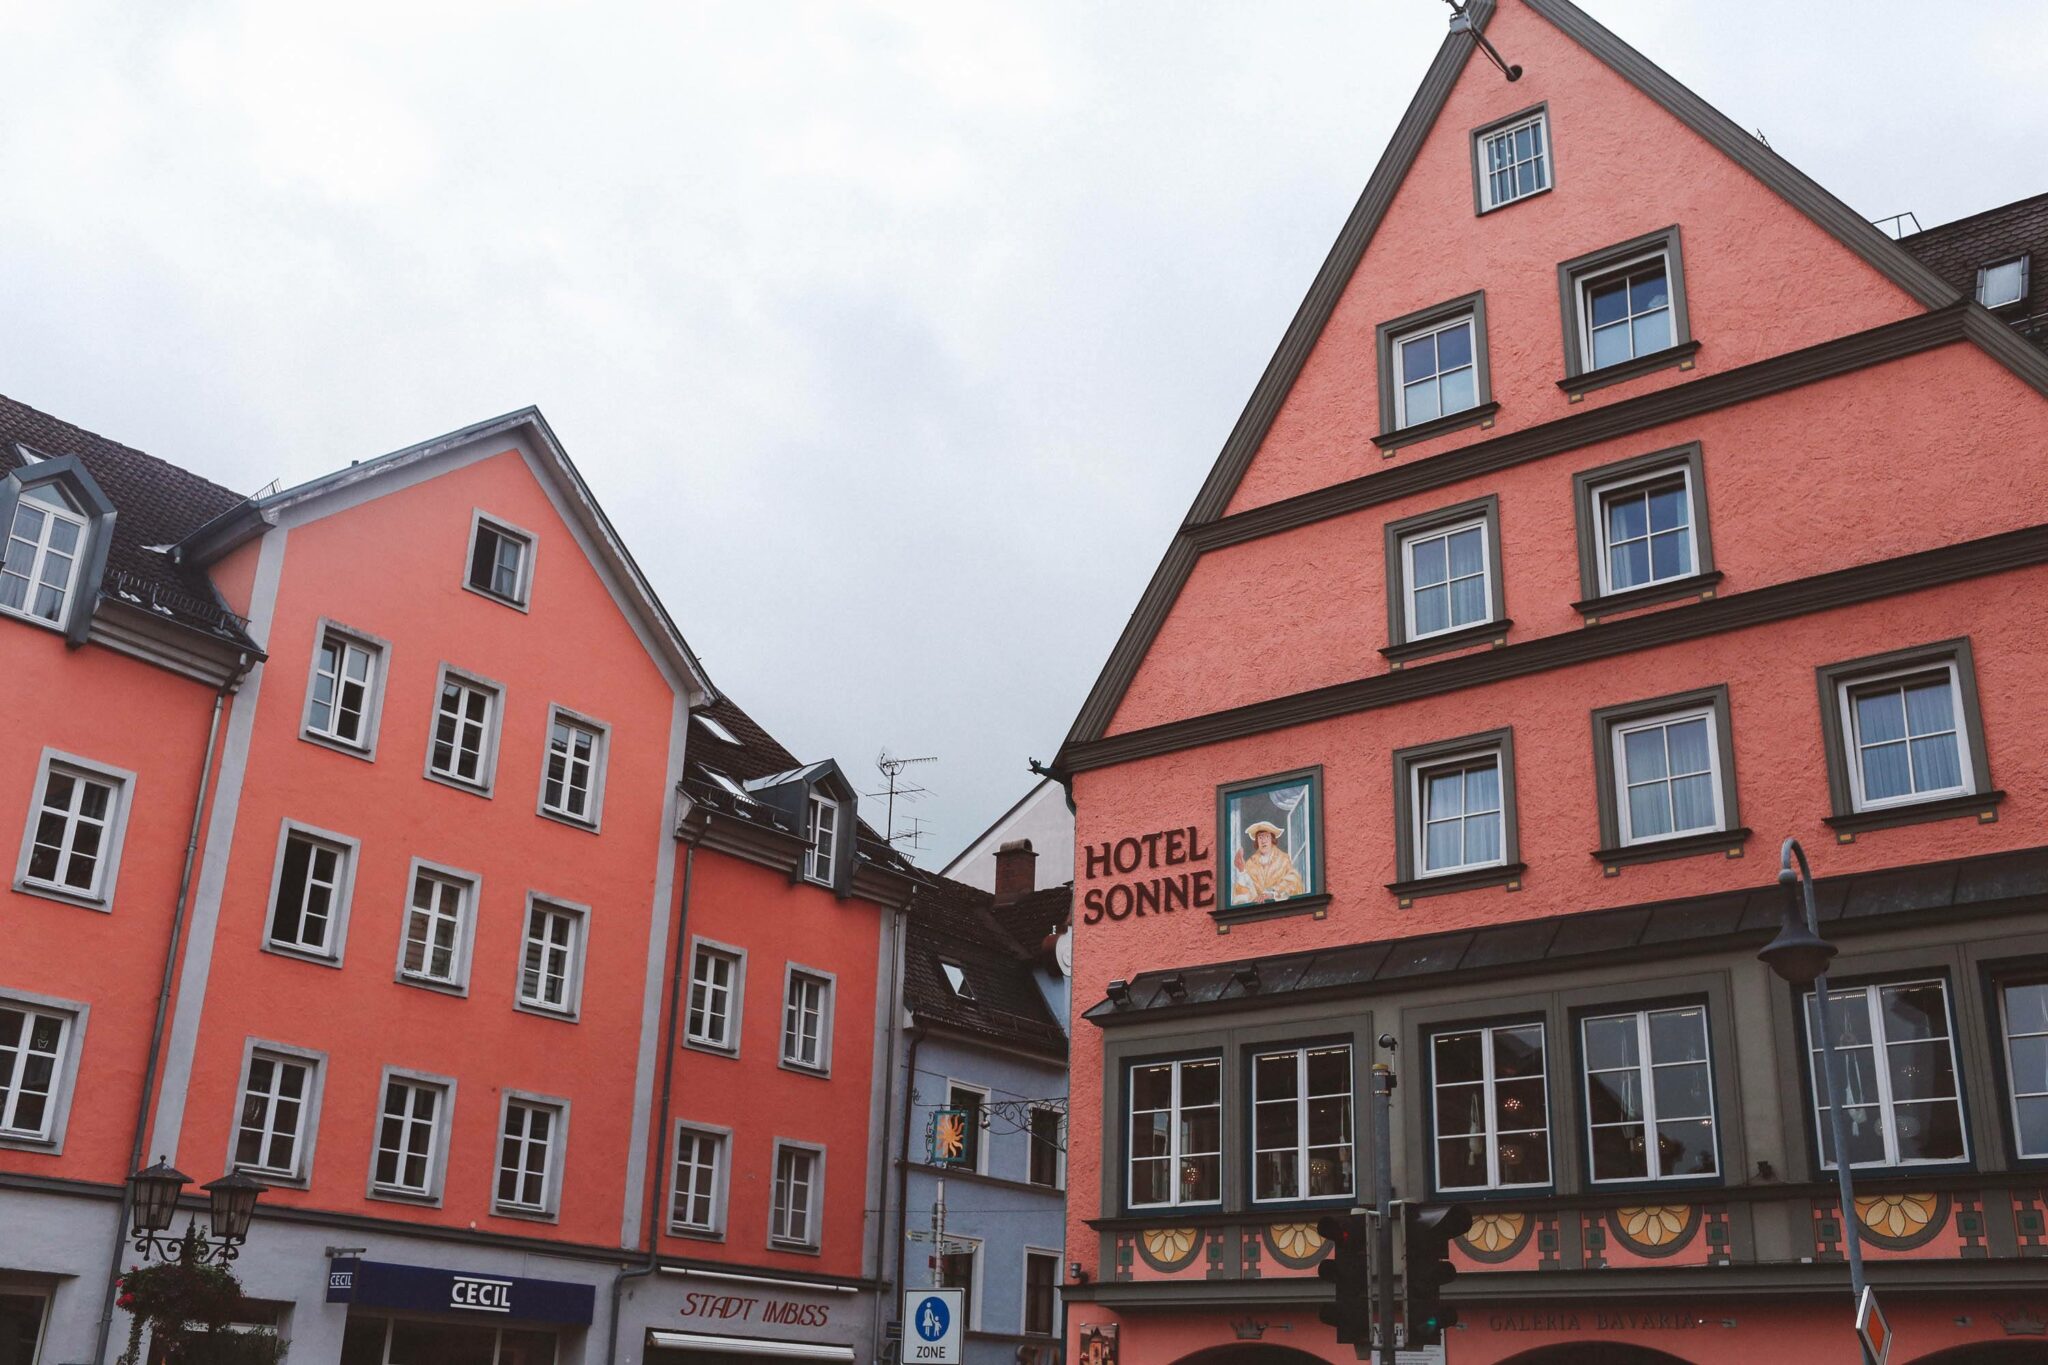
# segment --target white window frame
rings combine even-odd
[[[1573,279],[1573,286],[1579,346],[1585,373],[1592,373],[1616,365],[1627,364],[1644,356],[1659,354],[1682,343],[1674,269],[1669,248],[1660,245],[1645,252],[1603,264],[1595,270],[1584,271]],[[1650,314],[1625,313],[1630,343],[1630,356],[1599,363],[1595,357],[1591,311],[1591,286],[1608,283],[1618,276],[1627,278],[1653,262],[1661,264],[1666,280],[1666,314],[1671,338],[1664,347],[1648,352],[1635,351],[1633,323],[1636,318]]]
[[[230,1126],[225,1170],[245,1170],[261,1178],[266,1184],[306,1188],[312,1173],[327,1055],[322,1052],[252,1037],[245,1040],[237,1088],[235,1117]],[[290,1169],[254,1165],[237,1160],[254,1065],[259,1060],[305,1068],[308,1074],[293,1145],[293,1162]],[[274,1106],[266,1116],[266,1132],[270,1132],[268,1118],[274,1116]]]
[[[281,822],[269,892],[262,913],[262,946],[264,950],[335,968],[342,966],[360,842],[354,838],[287,818]],[[338,855],[335,889],[330,904],[325,944],[318,948],[280,941],[272,937],[278,895],[281,889],[287,847],[294,837],[331,849]],[[300,913],[303,920],[303,888]]]
[[[1486,129],[1477,136],[1478,177],[1481,214],[1545,192],[1554,187],[1554,164],[1546,109],[1537,108],[1526,115]],[[1490,146],[1501,138],[1512,139],[1517,132],[1532,126],[1537,128],[1539,145],[1535,158],[1542,168],[1541,182],[1525,193],[1519,191],[1505,198],[1496,198],[1493,185],[1495,169],[1491,164],[1489,153]],[[1505,169],[1512,172],[1527,163],[1513,159],[1512,153]]]
[[[1397,429],[1456,415],[1484,405],[1486,400],[1481,381],[1480,333],[1476,315],[1469,309],[1389,337],[1393,400]],[[1406,410],[1406,389],[1411,381],[1405,376],[1405,344],[1462,327],[1467,329],[1472,358],[1467,366],[1473,373],[1474,403],[1447,413],[1442,408],[1441,379],[1448,372],[1440,369],[1432,375],[1416,379],[1432,377],[1438,380],[1438,411],[1435,415],[1411,420]]]
[[[1964,1098],[1963,1066],[1957,1047],[1957,1023],[1954,1002],[1947,979],[1938,975],[1884,980],[1863,985],[1833,988],[1830,992],[1831,1012],[1848,1004],[1839,997],[1859,995],[1870,1025],[1877,1095],[1875,1100],[1884,1150],[1883,1160],[1852,1163],[1852,1169],[1902,1169],[1914,1167],[1955,1167],[1971,1161],[1973,1149],[1968,1110]],[[1899,1159],[1895,1103],[1892,1093],[1881,1001],[1883,990],[1934,985],[1941,991],[1946,1035],[1940,1040],[1947,1045],[1951,1069],[1956,1081],[1956,1095],[1944,1101],[1907,1101],[1916,1104],[1952,1103],[1956,1109],[1963,1152],[1957,1157]],[[1837,1162],[1826,1157],[1825,1143],[1831,1139],[1827,1107],[1828,1092],[1821,1043],[1811,1028],[1817,991],[1802,992],[1800,1008],[1809,1024],[1803,1035],[1808,1056],[1809,1106],[1815,1137],[1815,1151],[1821,1170],[1834,1171]],[[1846,1104],[1844,1109],[1865,1107]]]
[[[1699,526],[1699,496],[1690,460],[1684,460],[1592,485],[1588,488],[1598,587],[1602,597],[1621,592],[1632,592],[1694,577],[1703,573]],[[1612,566],[1613,543],[1609,537],[1609,521],[1605,509],[1610,495],[1625,494],[1642,485],[1664,483],[1675,477],[1681,480],[1685,490],[1687,514],[1686,534],[1690,565],[1683,573],[1658,577],[1654,571],[1654,555],[1651,559],[1652,576],[1637,584],[1619,588],[1613,581]],[[1646,543],[1649,538],[1646,519]]]
[[[967,1255],[970,1259],[969,1283],[964,1286],[947,1286],[964,1289],[966,1297],[966,1321],[963,1326],[963,1331],[979,1331],[982,1326],[982,1305],[986,1259],[986,1246],[983,1238],[956,1235],[948,1232],[947,1241],[957,1245],[949,1252],[934,1251],[934,1255]]]
[[[37,1330],[38,1334],[30,1343],[26,1360],[30,1363],[47,1360],[44,1349],[48,1343],[55,1296],[55,1286],[47,1284],[0,1279],[0,1294],[15,1298],[40,1300],[42,1307]]]
[[[1352,1047],[1347,1041],[1253,1050],[1250,1056],[1250,1123],[1246,1133],[1252,1156],[1250,1186],[1252,1204],[1293,1204],[1355,1198],[1358,1192],[1355,1074]],[[1313,1195],[1307,1193],[1309,1160],[1314,1149],[1308,1140],[1309,1106],[1311,1099],[1332,1096],[1309,1096],[1307,1059],[1311,1052],[1339,1050],[1345,1054],[1348,1081],[1342,1096],[1350,1110],[1347,1126],[1352,1131],[1350,1173],[1352,1189],[1335,1194]],[[1296,1141],[1291,1149],[1297,1157],[1295,1192],[1267,1196],[1258,1193],[1258,1158],[1266,1152],[1291,1150],[1283,1148],[1260,1148],[1257,1144],[1257,1116],[1261,1099],[1258,1089],[1258,1062],[1275,1057],[1291,1057],[1295,1063],[1296,1091],[1294,1102],[1296,1117]]]
[[[136,774],[50,747],[41,751],[28,806],[28,813],[13,886],[16,891],[101,911],[112,910]],[[83,891],[61,883],[31,877],[30,872],[44,800],[53,769],[75,779],[112,787],[92,886]],[[81,789],[75,788],[58,869],[60,877],[65,869],[81,817],[75,811]]]
[[[414,857],[409,866],[400,918],[400,935],[395,979],[406,985],[423,987],[461,996],[468,995],[471,963],[481,892],[481,874]],[[439,893],[425,912],[416,904],[419,885],[425,879],[438,890],[452,890],[457,896],[448,974],[438,976],[425,968],[413,969],[407,962],[414,938],[415,917],[426,913],[429,931],[424,961],[430,965],[435,948],[430,930],[444,917],[444,907]]]
[[[507,692],[503,684],[444,662],[439,666],[430,707],[424,774],[431,781],[486,798],[493,797]],[[444,696],[450,685],[485,697],[489,703],[478,746],[478,774],[475,780],[463,778],[456,771],[437,768],[435,761]],[[462,729],[474,723],[459,715],[457,741],[450,755],[459,765]]]
[[[1718,717],[1711,703],[1613,723],[1608,729],[1614,775],[1617,826],[1622,846],[1645,845],[1727,830]],[[1631,785],[1648,785],[1662,780],[1668,804],[1670,797],[1669,744],[1666,736],[1666,777],[1632,784],[1628,769],[1625,740],[1629,734],[1648,729],[1661,729],[1693,720],[1703,720],[1707,728],[1708,767],[1705,771],[1712,792],[1713,814],[1712,824],[1655,834],[1637,835],[1632,828]]]
[[[460,582],[464,590],[523,612],[529,611],[538,541],[534,534],[502,518],[475,507],[473,511],[469,535],[461,568]],[[471,573],[480,530],[486,527],[502,538],[508,538],[523,545],[516,593],[511,597],[472,582]]]
[[[1026,1245],[1023,1249],[1019,1328],[1020,1335],[1058,1338],[1061,1329],[1060,1316],[1063,1254],[1060,1250]],[[1030,1327],[1030,1269],[1033,1258],[1051,1261],[1052,1267],[1051,1323],[1045,1333],[1035,1333]]]
[[[592,832],[601,830],[604,792],[611,727],[607,724],[558,704],[551,704],[542,746],[542,768],[538,785],[536,811],[542,817]],[[548,791],[555,754],[556,732],[559,726],[586,733],[592,738],[585,794],[586,810],[581,814],[548,802]],[[574,766],[573,744],[564,765]],[[570,790],[565,768],[564,797]]]
[[[1706,1002],[1665,1007],[1592,1013],[1580,1018],[1580,1077],[1586,1102],[1583,1107],[1587,1174],[1591,1185],[1624,1186],[1673,1181],[1718,1182],[1721,1176],[1719,1095],[1715,1083],[1711,1020]],[[1627,1019],[1636,1025],[1638,1057],[1635,1067],[1643,1099],[1643,1117],[1635,1122],[1598,1125],[1604,1128],[1638,1127],[1647,1137],[1645,1176],[1599,1177],[1594,1154],[1591,1098],[1594,1074],[1586,1046],[1587,1029],[1592,1023]],[[1707,1080],[1708,1126],[1712,1136],[1712,1170],[1673,1175],[1663,1172],[1661,1153],[1656,1141],[1658,1118],[1656,1103],[1655,1071],[1662,1066],[1694,1066],[1705,1065]],[[1654,1015],[1679,1013],[1696,1008],[1700,1013],[1704,1055],[1700,1061],[1657,1062],[1652,1053],[1650,1020]],[[1600,1068],[1597,1074],[1627,1071],[1628,1067]]]
[[[838,850],[841,802],[814,792],[809,795],[807,806],[806,833],[812,845],[806,852],[805,873],[808,880],[823,885],[832,885]]]
[[[457,1084],[455,1078],[390,1066],[382,1069],[373,1115],[367,1194],[369,1198],[440,1207],[442,1203]],[[423,1190],[378,1180],[378,1158],[381,1150],[385,1109],[393,1083],[435,1091],[439,1095],[429,1131],[429,1147],[426,1156],[426,1186]],[[412,1122],[408,1105],[408,1131]],[[494,1144],[492,1171],[496,1169]],[[399,1171],[403,1175],[403,1155]]]
[[[570,1115],[570,1102],[563,1098],[507,1088],[503,1093],[493,1151],[491,1195],[493,1212],[499,1216],[553,1222],[559,1219]],[[508,1126],[515,1106],[529,1114],[544,1113],[549,1116],[549,1133],[544,1146],[540,1203],[502,1199],[501,1183],[506,1172],[505,1148],[509,1139]],[[522,1158],[533,1145],[530,1120],[519,1136]],[[527,1173],[522,1165],[517,1176],[523,1185]]]
[[[693,935],[690,962],[690,977],[684,1000],[685,1017],[684,1040],[685,1046],[722,1055],[737,1056],[740,1052],[746,957],[744,948]],[[699,962],[712,958],[730,959],[731,969],[726,996],[725,1027],[718,1037],[701,1034],[692,1026],[692,1018],[696,1013],[695,999],[698,983]]]
[[[1418,880],[1507,865],[1508,859],[1508,804],[1512,799],[1507,780],[1507,765],[1501,747],[1491,745],[1414,764],[1409,773],[1415,874]],[[1427,804],[1427,780],[1450,769],[1469,770],[1483,766],[1490,759],[1496,775],[1500,803],[1493,809],[1500,823],[1499,856],[1482,862],[1461,863],[1443,867],[1430,867],[1427,834],[1430,821]],[[1460,812],[1460,848],[1462,857],[1464,821],[1490,812],[1465,809]]]
[[[773,1141],[767,1243],[770,1250],[816,1252],[820,1249],[824,1200],[826,1148],[822,1145],[776,1137]],[[789,1234],[789,1207],[783,1203],[783,1184],[782,1164],[785,1153],[809,1156],[810,1162],[806,1185],[805,1224],[802,1238]]]
[[[1133,1210],[1185,1207],[1203,1208],[1221,1206],[1223,1189],[1223,1125],[1225,1094],[1222,1058],[1214,1056],[1195,1056],[1126,1063],[1124,1176],[1126,1207]],[[1184,1068],[1191,1065],[1214,1065],[1217,1069],[1218,1151],[1213,1154],[1218,1162],[1217,1198],[1205,1200],[1183,1200],[1180,1196],[1179,1166],[1188,1156],[1207,1157],[1211,1152],[1188,1153],[1182,1146],[1182,1132],[1185,1127],[1182,1082]],[[1140,1202],[1135,1197],[1135,1166],[1138,1159],[1135,1142],[1137,1111],[1134,1104],[1134,1077],[1137,1070],[1155,1066],[1171,1066],[1170,1106],[1168,1110],[1169,1151],[1164,1159],[1173,1177],[1169,1182],[1170,1197],[1166,1201]]]
[[[590,907],[529,890],[526,896],[514,995],[515,1008],[521,1011],[572,1021],[579,1020],[590,917]],[[535,942],[533,931],[535,914],[563,917],[569,924],[569,936],[563,968],[564,1000],[557,1006],[528,994],[526,977],[528,955]],[[546,961],[557,949],[551,938],[543,942],[544,974]]]
[[[786,965],[781,1027],[780,1062],[782,1068],[825,1077],[831,1072],[837,975],[795,963]],[[806,986],[815,986],[818,992],[816,1031],[816,1061],[806,1061],[792,1051],[792,1023],[800,1024],[798,990]]]
[[[322,616],[317,623],[309,664],[300,725],[301,739],[367,761],[375,761],[386,684],[390,642]],[[365,682],[360,736],[355,740],[345,739],[330,728],[321,730],[314,721],[315,691],[323,673],[321,653],[330,642],[365,655],[368,661],[368,675]],[[330,704],[330,717],[339,712],[340,681],[337,676],[335,698]],[[345,653],[340,667],[346,669]]]
[[[1405,637],[1407,642],[1428,639],[1489,624],[1495,619],[1495,584],[1493,580],[1493,548],[1490,542],[1493,533],[1487,516],[1482,514],[1475,517],[1418,530],[1401,538],[1400,544]],[[1452,619],[1447,607],[1447,625],[1427,632],[1418,629],[1415,601],[1419,586],[1416,580],[1415,551],[1423,543],[1438,539],[1446,541],[1446,578],[1443,585],[1449,595],[1447,602],[1455,602],[1455,593],[1450,593],[1449,585],[1461,580],[1449,576],[1448,541],[1452,535],[1475,529],[1480,533],[1480,575],[1486,614],[1477,620],[1460,623]]]
[[[2030,252],[1992,262],[1978,270],[1974,297],[1983,306],[1994,309],[2010,307],[2025,300],[2030,292]],[[2007,266],[2017,266],[2017,292],[2011,297],[1993,303],[1987,296],[1993,272]]]
[[[1853,810],[1858,812],[1891,809],[1972,794],[1977,791],[1966,705],[1956,659],[1933,659],[1915,665],[1841,678],[1836,684],[1836,703],[1840,713],[1843,753]],[[1954,737],[1958,759],[1959,785],[1937,789],[1911,792],[1895,797],[1872,799],[1865,797],[1861,741],[1853,703],[1855,695],[1887,682],[1906,680],[1936,674],[1945,674],[1949,685]],[[1912,762],[1910,736],[1907,740],[1908,762]]]
[[[61,1030],[41,1127],[36,1131],[0,1126],[0,1147],[62,1156],[90,1008],[86,1003],[0,987],[0,1008],[58,1018]],[[0,1101],[0,1125],[12,1122],[18,1102],[16,1088],[26,1068],[27,1049],[20,1049],[12,1060],[0,1064],[8,1069],[5,1101]],[[24,1040],[33,1023],[23,1020]]]
[[[1059,1191],[1065,1191],[1067,1174],[1065,1145],[1067,1125],[1067,1114],[1065,1110],[1053,1105],[1034,1105],[1028,1110],[1031,1120],[1044,1113],[1055,1116],[1057,1132],[1052,1154],[1054,1180],[1050,1185],[1032,1179],[1032,1159],[1039,1147],[1039,1138],[1028,1120],[1026,1129],[1027,1145],[1026,1180],[1036,1188]]]
[[[943,977],[954,996],[964,1002],[974,1003],[976,999],[969,978],[963,965],[949,959],[941,958],[937,960]]]
[[[95,518],[79,510],[62,487],[53,482],[29,484],[22,488],[15,508],[29,501],[45,517],[27,565],[27,586],[21,607],[0,606],[0,612],[58,632],[65,632],[77,597],[79,569],[88,552]],[[59,519],[75,526],[77,534],[54,619],[35,611],[35,603],[43,587],[42,570],[51,554],[50,526]],[[5,525],[0,525],[0,561],[4,561],[6,549],[15,541],[12,516]],[[49,487],[63,503],[61,508],[29,494],[35,489]]]
[[[1997,981],[2000,1052],[2005,1075],[2014,1156],[2026,1160],[2048,1159],[2048,1146],[2030,1152],[2025,1146],[2025,1135],[2020,1116],[2021,1099],[2048,1098],[2048,1088],[2022,1090],[2013,1055],[2013,1042],[2019,1038],[2048,1037],[2048,1031],[2014,1032],[2007,996],[2011,990],[2034,987],[2048,990],[2048,981],[2034,975],[2023,975]]]
[[[730,1183],[732,1129],[684,1120],[675,1124],[675,1143],[670,1161],[667,1224],[669,1235],[706,1239],[722,1240],[726,1233]],[[679,1220],[676,1212],[683,1193],[682,1145],[686,1138],[708,1145],[711,1155],[709,1192],[704,1196],[708,1205],[708,1217],[705,1222],[695,1223]],[[693,1161],[690,1166],[693,1173],[704,1168],[702,1163]],[[689,1197],[696,1198],[694,1187]]]
[[[1429,1109],[1430,1164],[1434,1189],[1443,1193],[1552,1188],[1556,1181],[1556,1153],[1552,1135],[1551,1095],[1547,1022],[1541,1019],[1432,1029],[1425,1038],[1433,1064],[1437,1038],[1477,1032],[1481,1037],[1482,1099],[1485,1128],[1482,1136],[1487,1156],[1487,1184],[1452,1186],[1444,1184],[1441,1163],[1441,1141],[1448,1139],[1463,1140],[1471,1135],[1441,1133],[1436,1120],[1437,1092],[1444,1083],[1432,1064]],[[1503,1134],[1498,1126],[1496,1098],[1497,1080],[1493,1034],[1536,1028],[1543,1052],[1543,1069],[1535,1076],[1510,1077],[1515,1081],[1539,1080],[1545,1095],[1545,1123],[1541,1131],[1550,1178],[1543,1181],[1508,1184],[1501,1180],[1499,1147]],[[1506,1136],[1533,1134],[1539,1130],[1511,1130]]]

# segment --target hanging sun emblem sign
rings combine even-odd
[[[941,1109],[933,1112],[929,1121],[927,1140],[929,1163],[937,1165],[966,1165],[968,1160],[968,1112],[961,1109]]]

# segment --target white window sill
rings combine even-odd
[[[374,762],[375,756],[372,748],[310,730],[301,730],[299,738],[308,743],[367,762]]]
[[[552,1019],[561,1022],[572,1024],[580,1022],[580,1007],[556,1007],[515,998],[514,1007],[516,1012]]]
[[[600,832],[600,826],[597,820],[577,816],[566,812],[543,806],[536,812],[544,819],[585,832],[595,834]]]
[[[262,946],[264,952],[338,970],[343,964],[340,956],[280,943],[266,939]]]
[[[494,782],[480,783],[443,773],[429,768],[424,775],[427,780],[482,799],[492,799]]]
[[[104,913],[111,913],[111,901],[99,896],[84,894],[64,887],[24,878],[14,880],[13,888],[16,892]]]

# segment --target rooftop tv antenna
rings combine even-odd
[[[1468,13],[1470,0],[1462,4],[1457,0],[1445,0],[1453,12],[1450,22],[1450,31],[1454,34],[1463,32],[1470,35],[1478,48],[1504,75],[1509,82],[1517,81],[1521,77],[1523,69],[1520,64],[1508,64],[1490,42],[1473,23]]]
[[[886,797],[885,834],[890,844],[907,839],[913,849],[919,848],[923,831],[916,820],[912,820],[912,829],[902,836],[896,832],[893,815],[895,801],[900,794],[909,802],[929,793],[927,788],[902,781],[902,774],[910,766],[938,761],[936,756],[894,757],[885,748],[877,755],[876,768],[888,779],[884,792],[868,793],[870,797]]]

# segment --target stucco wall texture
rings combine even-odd
[[[1198,562],[1120,705],[1111,734],[1386,672],[1388,567],[1383,526],[1488,494],[1498,494],[1508,641],[1587,629],[1571,604],[1581,598],[1572,475],[1696,440],[1701,446],[1708,521],[1722,596],[2033,524],[2048,495],[2048,462],[2023,456],[2040,448],[2039,397],[2002,365],[1969,343],[1960,343],[1208,553]],[[1957,478],[1959,465],[1996,470],[1994,478]],[[1895,401],[1905,390],[1915,395],[1910,408]]]
[[[1494,436],[1913,315],[1919,305],[1812,222],[1528,8],[1511,0],[1501,5],[1487,34],[1526,74],[1510,85],[1481,57],[1467,65],[1228,509],[1239,512],[1388,466],[1370,439],[1379,430],[1374,331],[1379,323],[1484,288],[1494,394],[1500,405]],[[1674,223],[1680,226],[1692,333],[1702,343],[1694,373],[1668,371],[1590,393],[1577,405],[1555,386],[1565,376],[1556,265]],[[1474,219],[1470,131],[1541,102],[1548,106],[1555,160],[1554,189]],[[1469,443],[1477,433],[1467,429],[1401,450],[1403,463]]]
[[[1326,879],[1334,898],[1323,921],[1305,916],[1239,925],[1220,937],[1208,914],[1187,911],[1082,926],[1077,943],[1073,997],[1081,1010],[1101,999],[1108,980],[1175,965],[1259,957],[1333,945],[1403,937],[1767,884],[1775,877],[1775,842],[1794,834],[1816,853],[1820,873],[1833,875],[2037,845],[2048,804],[2048,745],[2032,719],[2048,707],[2048,647],[2037,628],[2048,568],[2032,568],[1423,699],[1077,775],[1078,846],[1186,825],[1213,827],[1216,784],[1322,764]],[[1960,636],[1972,642],[1992,784],[2008,793],[1995,824],[1979,825],[1970,817],[1863,833],[1849,846],[1833,843],[1815,670],[1817,666]],[[1741,823],[1757,831],[1741,860],[1714,855],[1629,866],[1610,879],[1591,855],[1599,845],[1591,709],[1725,683]],[[1393,750],[1505,726],[1513,727],[1523,889],[1487,888],[1422,898],[1404,911],[1384,884],[1395,880]],[[1086,1262],[1096,1253],[1090,1218],[1101,1176],[1099,1146],[1075,1142],[1070,1153],[1070,1253]],[[1073,1049],[1072,1131],[1098,1132],[1103,1121],[1101,1049],[1078,1045]],[[1079,892],[1120,879],[1083,877]]]
[[[730,1057],[684,1047],[677,1057],[676,1090],[670,1112],[669,1170],[660,1172],[662,1250],[669,1254],[851,1276],[861,1273],[866,1246],[864,1213],[873,1144],[868,1140],[882,912],[865,900],[836,901],[831,892],[739,858],[701,852],[696,859],[685,933],[746,949],[739,1057]],[[667,1200],[672,1185],[675,1123],[732,1129],[726,1229],[718,1241],[667,1234]],[[815,1253],[771,1248],[767,1233],[777,1140],[825,1147],[822,1252]],[[829,1077],[780,1066],[786,975],[791,965],[834,975]]]
[[[46,699],[35,710],[35,723],[0,726],[0,829],[8,840],[25,837],[40,790],[36,779],[44,749],[135,773],[127,797],[128,822],[111,901],[100,911],[11,889],[0,890],[0,989],[89,1005],[61,1156],[50,1150],[0,1144],[0,1171],[118,1182],[128,1175],[133,1125],[214,696],[212,688],[103,648],[69,649],[62,634],[10,622],[1,664],[16,695]],[[20,845],[9,842],[4,887],[14,883]],[[108,981],[129,982],[131,989],[107,991]]]
[[[502,1091],[513,1089],[569,1100],[561,1219],[550,1235],[591,1244],[616,1244],[621,1220],[655,867],[671,853],[664,821],[673,694],[519,453],[509,450],[289,531],[215,946],[177,1163],[209,1176],[227,1161],[245,1041],[250,1037],[327,1054],[311,1189],[276,1188],[266,1201],[531,1236],[535,1223],[491,1212]],[[289,819],[361,840],[341,969],[262,950],[281,822]],[[445,1189],[439,1207],[406,1206],[365,1196],[386,1065],[457,1079]],[[299,738],[316,624],[323,616],[391,642],[374,763]],[[414,857],[481,875],[466,998],[395,981]],[[506,681],[494,793],[488,800],[423,777],[441,663]],[[590,907],[580,1018],[575,1022],[515,1011],[528,891]],[[594,834],[535,815],[551,702],[611,724],[601,832]],[[529,611],[515,610],[461,588],[474,508],[534,532],[538,542]],[[360,572],[367,546],[378,558],[376,573]]]

